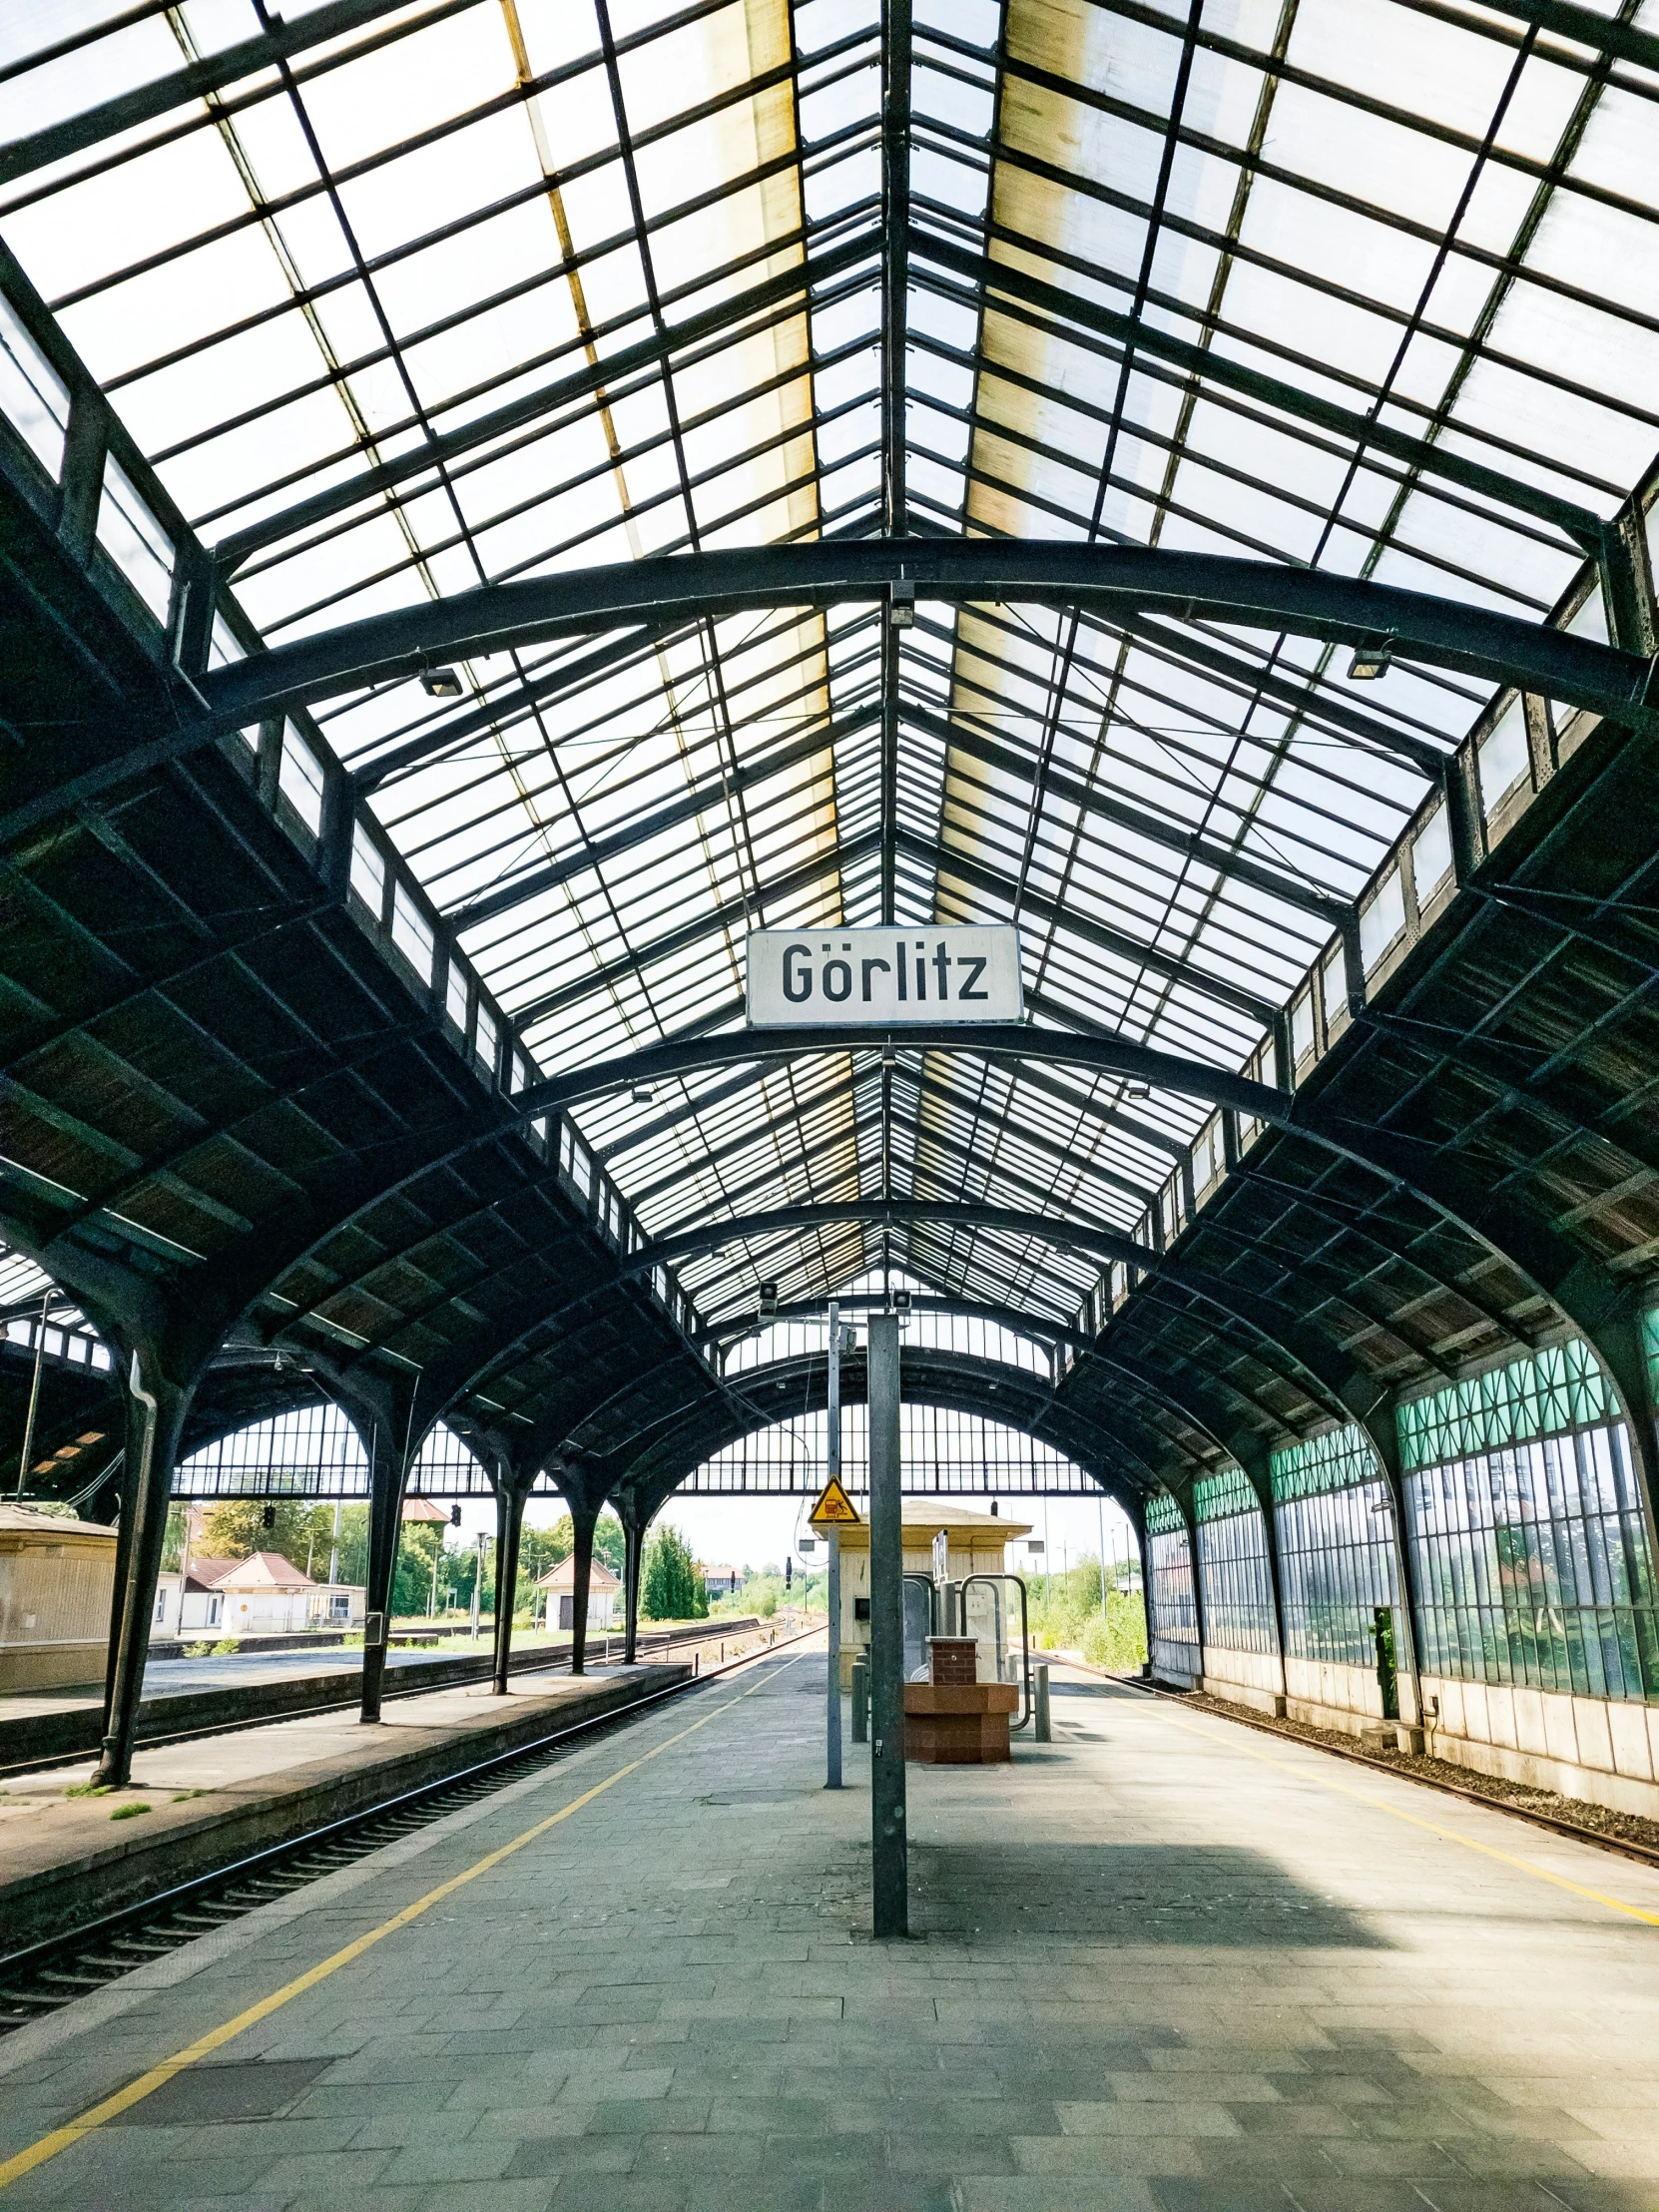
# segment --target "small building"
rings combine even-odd
[[[733,1565],[721,1564],[710,1566],[701,1566],[707,1596],[711,1601],[735,1594],[742,1585],[744,1579],[741,1571]]]
[[[946,1578],[959,1584],[974,1575],[1002,1576],[1008,1572],[1006,1547],[1029,1534],[1029,1526],[971,1510],[937,1497],[904,1499],[900,1526],[904,1574],[933,1578],[936,1540],[942,1536]],[[841,1608],[840,1642],[843,1684],[849,1684],[853,1656],[869,1646],[869,1528],[867,1518],[839,1527]],[[906,1604],[906,1645],[914,1643]],[[970,1625],[968,1634],[980,1634],[978,1625]],[[1017,1636],[1017,1617],[1010,1625]]]
[[[547,1626],[570,1632],[574,1626],[575,1561],[572,1554],[538,1578],[535,1587],[542,1595]],[[588,1631],[611,1629],[622,1586],[619,1578],[596,1557],[591,1560],[587,1614]]]
[[[229,1571],[237,1563],[230,1560],[190,1559],[183,1575],[177,1571],[164,1571],[158,1578],[153,1634],[180,1636],[220,1630],[224,1611],[224,1593],[216,1587],[217,1575]]]
[[[0,1505],[0,1692],[16,1692],[100,1681],[105,1672],[109,1641],[117,1536],[115,1528],[15,1506]]]
[[[312,1628],[344,1628],[363,1623],[365,1594],[363,1587],[318,1583],[278,1553],[260,1551],[236,1562],[202,1561],[191,1563],[190,1581],[202,1583],[210,1594],[218,1594],[223,1601],[220,1621],[213,1624],[226,1636],[296,1633]]]

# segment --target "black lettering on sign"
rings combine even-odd
[[[802,1003],[811,997],[813,984],[810,947],[792,943],[785,951],[783,969],[783,988],[786,999],[793,1003]],[[801,964],[799,970],[795,963],[799,960]]]
[[[964,955],[960,957],[957,964],[970,970],[965,980],[959,987],[957,995],[959,1000],[987,1000],[988,994],[984,991],[973,988],[986,966],[986,959]]]
[[[872,971],[890,972],[890,964],[887,960],[879,958],[865,958],[860,961],[861,979],[861,998],[864,1003],[869,1003],[872,997],[871,984]]]

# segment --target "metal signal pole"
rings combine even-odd
[[[869,1457],[871,1774],[873,1934],[879,1939],[907,1935],[907,1860],[904,1751],[903,1668],[903,1601],[899,1326],[895,1313],[872,1315],[867,1340]]]
[[[828,1533],[827,1788],[836,1790],[842,1787],[840,1657],[840,1572],[838,1527],[831,1521]],[[840,1362],[841,1336],[837,1303],[831,1300],[829,1311],[828,1431],[827,1458],[829,1481],[839,1482],[841,1466]]]

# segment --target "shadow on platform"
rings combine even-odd
[[[912,1844],[909,1855],[911,1931],[915,1935],[946,1934],[1002,1939],[1023,1936],[1094,1940],[1126,1946],[1344,1947],[1378,1949],[1392,1948],[1360,1918],[1301,1886],[1270,1858],[1247,1849],[1042,1843],[933,1846]]]

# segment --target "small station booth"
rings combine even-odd
[[[905,1759],[912,1764],[982,1764],[1008,1761],[1010,1720],[1022,1701],[1012,1662],[1013,1639],[1022,1625],[1012,1614],[1019,1589],[1006,1567],[1006,1545],[1028,1534],[1029,1527],[937,1499],[911,1499],[903,1507]],[[853,1665],[868,1652],[870,1637],[870,1534],[866,1520],[838,1525],[840,1560],[840,1663],[842,1688],[851,1688]]]

